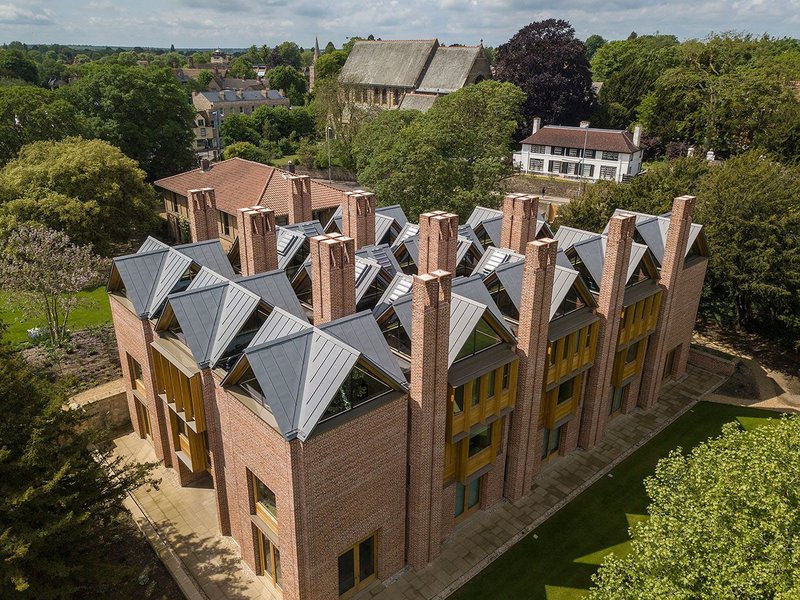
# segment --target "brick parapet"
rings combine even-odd
[[[345,201],[342,207],[342,234],[354,239],[356,249],[375,244],[375,222],[376,200],[375,194],[361,190],[346,193]]]
[[[458,241],[458,215],[441,211],[434,211],[421,214],[419,218],[419,232],[418,274],[424,274],[439,270],[445,271],[449,273],[455,273]]]
[[[521,193],[512,193],[504,197],[501,233],[501,243],[502,247],[508,248],[520,254],[525,254],[527,243],[536,239],[537,219],[539,197]]]

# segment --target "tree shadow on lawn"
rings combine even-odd
[[[677,447],[690,448],[711,437],[719,435],[723,424],[737,419],[746,429],[763,424],[766,418],[778,416],[774,412],[737,406],[700,402],[693,408],[567,505],[499,558],[451,597],[457,600],[485,598],[547,600],[568,600],[583,597],[591,586],[591,577],[608,552],[625,553],[629,550],[628,528],[635,522],[646,518],[649,501],[642,480],[654,473],[656,462]]]

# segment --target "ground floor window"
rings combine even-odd
[[[540,172],[544,172],[544,160],[542,159],[531,158],[529,161],[529,171]]]
[[[617,179],[616,178],[617,167],[606,166],[601,166],[599,173],[600,179],[613,180]]]
[[[135,398],[135,405],[138,419],[140,426],[142,438],[152,436],[149,412],[146,406],[142,402]]]
[[[482,477],[479,477],[464,485],[459,482],[456,483],[455,505],[454,516],[458,518],[476,511],[480,506],[481,483]]]
[[[665,362],[664,371],[662,376],[662,380],[666,380],[672,377],[675,365],[675,360],[679,346],[672,349],[667,355]]]
[[[549,458],[558,453],[561,442],[562,435],[565,429],[566,425],[562,425],[553,429],[547,428],[543,428],[542,439],[541,456],[544,461]]]
[[[622,406],[627,389],[628,385],[617,387],[612,385],[612,392],[611,401],[609,409],[609,415],[613,414],[620,411]]]
[[[339,596],[349,595],[365,586],[374,579],[376,570],[376,536],[373,534],[338,556]]]
[[[262,532],[256,528],[257,533],[261,574],[270,578],[273,584],[279,588],[282,584],[280,566],[280,553],[278,547]]]

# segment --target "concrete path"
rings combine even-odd
[[[138,489],[126,502],[126,506],[189,600],[247,600],[252,599],[279,600],[280,596],[273,593],[265,578],[254,575],[241,559],[238,546],[231,537],[221,536],[217,527],[214,490],[207,486],[180,487],[173,472],[159,466],[154,473],[155,478],[162,478],[158,489],[147,486]],[[156,457],[150,444],[134,432],[114,440],[116,453],[130,460],[141,462],[155,461]]]
[[[540,475],[532,493],[513,504],[504,501],[487,511],[481,512],[457,528],[445,544],[441,556],[423,570],[403,573],[389,581],[375,583],[356,598],[378,598],[382,600],[443,599],[465,583],[545,520],[687,410],[697,401],[720,385],[724,378],[690,366],[689,376],[682,381],[670,383],[663,389],[659,403],[647,413],[638,411],[615,418],[609,425],[604,441],[589,452],[579,450],[550,464]],[[278,599],[264,579],[254,575],[239,557],[239,550],[232,538],[220,536],[217,529],[213,490],[203,486],[180,488],[172,471],[160,467],[154,475],[163,479],[158,489],[143,487],[136,491],[127,505],[188,598],[221,600]],[[127,459],[142,462],[155,460],[152,447],[133,432],[115,440],[116,452]]]

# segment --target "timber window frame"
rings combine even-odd
[[[338,590],[340,598],[348,598],[371,583],[376,579],[378,550],[378,537],[376,532],[364,538],[343,552],[339,554],[337,562],[338,570]]]
[[[277,531],[277,505],[275,493],[254,474],[250,472],[253,502],[255,514],[271,527],[272,529]]]
[[[260,575],[269,578],[274,586],[277,588],[282,588],[282,581],[280,565],[280,552],[278,546],[264,533],[255,526],[257,541]]]
[[[456,481],[454,512],[454,518],[457,523],[480,509],[481,505],[481,501],[482,483],[483,477],[478,477],[465,485]]]

